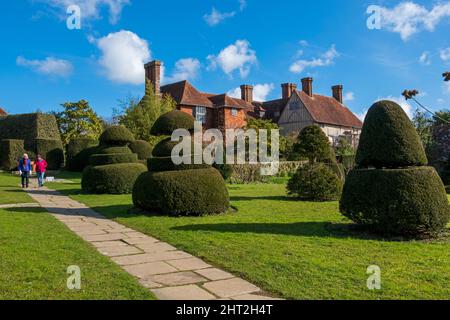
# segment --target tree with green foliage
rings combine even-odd
[[[331,146],[328,138],[319,126],[313,125],[304,128],[300,133],[298,137],[297,142],[294,146],[294,152],[298,153],[302,157],[308,159],[311,165],[317,162],[336,161],[334,153]]]
[[[96,113],[89,104],[88,101],[82,100],[76,102],[68,102],[61,105],[63,107],[63,111],[59,112],[51,112],[56,118],[63,144],[66,145],[73,139],[83,138],[96,140],[98,139],[103,130],[102,120]]]
[[[343,137],[340,137],[338,141],[337,145],[335,149],[335,152],[337,156],[342,156],[340,157],[347,156],[351,156],[356,154],[355,150],[347,138]]]
[[[176,108],[176,103],[171,96],[167,95],[162,96],[155,94],[150,82],[147,81],[145,95],[139,102],[138,99],[130,97],[125,100],[120,102],[121,110],[117,111],[117,109],[115,118],[118,124],[125,126],[132,132],[136,139],[148,141],[153,145],[161,139],[151,135],[150,130],[153,126],[156,120],[162,115]]]

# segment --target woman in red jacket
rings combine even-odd
[[[47,162],[43,159],[41,155],[38,155],[37,158],[36,165],[35,163],[37,177],[38,179],[38,185],[39,187],[43,187],[44,186],[45,174],[47,166]]]

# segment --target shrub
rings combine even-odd
[[[233,166],[228,164],[213,164],[213,167],[219,171],[222,176],[226,181],[231,178],[231,177],[233,173]]]
[[[449,194],[450,194],[450,185],[449,185],[445,187],[446,189],[446,193]]]
[[[116,154],[95,154],[90,157],[90,165],[95,166],[112,164],[123,163],[134,163],[138,162],[138,158],[137,154],[132,153],[118,154],[120,153]]]
[[[100,141],[102,145],[111,145],[124,146],[128,144],[133,142],[135,140],[133,135],[126,127],[122,126],[112,126],[104,131],[100,137]]]
[[[149,171],[156,172],[167,171],[182,170],[203,169],[212,167],[206,164],[185,164],[175,165],[172,160],[171,157],[152,157],[147,160],[147,166]]]
[[[311,125],[304,128],[300,133],[298,137],[298,142],[294,146],[294,152],[298,154],[301,157],[307,158],[310,162],[310,163],[327,161],[331,160],[335,161],[335,156],[333,152],[328,138],[319,126],[315,125]]]
[[[0,141],[0,168],[7,170],[13,170],[17,168],[19,160],[25,152],[24,147],[24,141],[22,140],[5,139]]]
[[[330,168],[323,164],[308,164],[299,168],[289,181],[287,187],[289,194],[295,195],[304,200],[319,201],[330,201],[339,199],[342,189],[342,182],[334,172]]]
[[[165,135],[169,136],[172,135],[173,131],[177,129],[186,129],[193,132],[195,119],[190,115],[184,112],[178,110],[174,110],[165,114],[158,118],[151,129],[151,134],[156,136],[161,135]]]
[[[101,146],[97,148],[97,154],[131,154],[132,152],[130,148],[126,146],[117,146],[101,145]]]
[[[420,138],[412,123],[402,108],[392,101],[381,101],[374,104],[368,111],[362,131],[359,146],[356,157],[357,166],[366,168],[372,166],[379,168],[391,168],[413,166],[422,166],[428,163]]]
[[[129,145],[129,147],[132,151],[132,152],[137,154],[139,159],[140,160],[146,160],[151,157],[152,153],[152,146],[147,141],[141,140],[136,140]]]
[[[387,233],[413,235],[437,233],[445,227],[449,219],[450,209],[444,187],[434,168],[430,167],[415,167],[404,169],[383,169],[373,170],[367,169],[353,170],[347,178],[340,207],[342,213],[354,222],[372,226],[376,231]]]
[[[175,142],[171,141],[171,138],[167,138],[157,143],[152,152],[153,157],[171,157],[172,149],[180,142]]]
[[[147,171],[145,165],[138,163],[122,163],[120,164],[114,164],[98,166],[89,166],[83,171],[82,184],[82,189],[84,193],[105,194],[126,194],[131,193],[134,184],[137,178],[143,173]]]
[[[40,139],[36,139],[36,154],[39,154],[47,161],[49,170],[59,170],[64,163],[64,155],[63,146],[61,140]]]
[[[81,172],[89,165],[90,161],[90,157],[98,152],[98,148],[99,147],[95,146],[94,147],[90,147],[83,150],[77,155],[73,159],[71,162],[70,166],[68,169],[69,171],[80,172]]]
[[[98,141],[96,140],[80,138],[81,139],[75,139],[71,140],[67,146],[66,159],[66,169],[70,171],[80,172],[88,165],[89,161],[88,157],[85,156],[84,152],[86,149],[90,149],[98,145]],[[85,162],[83,158],[87,159]]]
[[[229,206],[228,192],[223,179],[219,172],[213,168],[203,169],[178,171],[158,172],[148,172],[141,175],[138,179],[133,189],[133,202],[136,206],[149,211],[153,211],[171,215],[193,215],[197,216],[221,213],[227,211]]]

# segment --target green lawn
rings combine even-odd
[[[128,226],[163,240],[200,257],[217,266],[222,267],[259,285],[268,292],[289,299],[448,299],[450,295],[450,239],[444,238],[434,242],[384,240],[349,229],[348,222],[338,213],[338,202],[318,203],[296,201],[285,196],[285,186],[279,184],[257,185],[229,185],[232,204],[239,210],[235,213],[217,216],[196,218],[176,218],[128,214],[132,198],[128,195],[116,196],[108,195],[100,196],[79,194],[79,177],[71,175],[76,184],[52,184],[51,186],[92,207],[106,216]],[[367,277],[366,270],[369,265],[379,265],[382,273],[382,291],[368,291],[366,284]]]
[[[151,295],[147,290],[140,286],[136,280],[107,258],[98,253],[93,247],[78,237],[53,217],[40,208],[12,208],[0,210],[0,300],[21,299],[25,300],[34,299],[152,299]],[[17,178],[0,173],[0,198],[3,203],[32,202],[30,198],[17,188]],[[67,268],[73,265],[80,266],[82,290],[68,290],[66,284],[68,276]]]

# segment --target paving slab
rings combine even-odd
[[[181,271],[197,270],[201,269],[210,268],[211,266],[202,260],[198,258],[192,257],[194,258],[181,259],[177,260],[167,261],[167,263],[168,263],[176,268]]]
[[[136,255],[132,255],[120,257],[114,257],[113,260],[118,264],[122,266],[140,264],[154,262],[166,261],[170,260],[183,259],[193,257],[189,254],[181,251],[166,251],[168,252],[150,253],[140,254]]]
[[[162,242],[158,242],[154,243],[139,243],[135,245],[137,247],[148,253],[156,253],[160,252],[173,251],[177,250],[176,248],[166,243]]]
[[[125,246],[107,247],[98,248],[98,252],[99,251],[103,254],[110,257],[124,256],[132,254],[138,254],[143,252],[138,249],[138,248],[128,245]]]
[[[216,298],[215,296],[203,289],[198,286],[194,285],[185,285],[187,286],[169,287],[151,290],[159,300],[212,300]]]
[[[222,270],[215,268],[210,268],[206,269],[196,270],[195,272],[205,277],[210,280],[214,281],[219,280],[223,280],[228,279],[236,277],[235,276]]]
[[[249,301],[264,300],[281,300],[283,299],[273,298],[271,297],[254,294],[243,294],[245,295],[234,296],[230,298],[233,300],[245,300]]]
[[[150,276],[159,274],[172,273],[178,270],[164,262],[153,262],[151,263],[146,263],[137,265],[123,266],[124,269],[129,273],[141,279],[146,278]]]
[[[232,297],[250,293],[254,293],[260,291],[258,287],[242,279],[238,278],[234,278],[232,279],[215,281],[204,284],[204,288],[218,296],[224,298]]]
[[[162,284],[166,286],[178,286],[205,282],[208,280],[193,272],[178,272],[176,273],[172,273],[161,275],[156,275],[149,278],[149,280]]]

